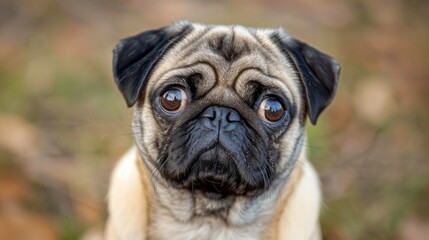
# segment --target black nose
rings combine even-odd
[[[237,123],[241,121],[241,118],[239,114],[234,110],[230,108],[224,107],[215,106],[211,106],[206,109],[201,115],[204,119],[204,126],[205,126],[210,129],[218,131],[231,131],[236,129]]]

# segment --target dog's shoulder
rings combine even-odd
[[[138,169],[137,162],[138,151],[134,146],[120,159],[115,168],[110,181],[110,186],[108,196],[108,204],[109,216],[108,225],[106,229],[106,239],[110,240],[123,239],[145,239],[145,229],[147,225],[147,216],[148,212],[147,205],[147,201],[145,197],[144,189]]]
[[[305,158],[298,160],[294,172],[289,180],[291,184],[290,189],[284,189],[282,196],[281,205],[278,206],[277,211],[278,215],[276,219],[277,235],[274,239],[320,239],[320,231],[318,222],[319,216],[319,211],[322,197],[320,187],[318,176],[310,162]]]

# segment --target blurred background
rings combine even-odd
[[[12,1],[0,0],[0,239],[98,239],[106,217],[106,194],[110,172],[118,158],[132,143],[130,120],[132,110],[127,108],[113,81],[111,71],[111,50],[118,40],[141,31],[164,26],[181,19],[222,24],[237,24],[258,27],[283,27],[298,38],[335,57],[342,65],[341,83],[335,101],[322,115],[316,127],[309,125],[309,157],[320,173],[325,199],[321,218],[324,240],[378,239],[429,240],[429,40],[429,0],[373,0],[267,1],[245,0],[216,1],[212,0],[177,1],[151,0],[18,0]]]

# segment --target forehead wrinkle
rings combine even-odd
[[[216,26],[209,29],[210,30],[203,31],[204,33],[196,35],[196,33],[185,39],[187,43],[177,48],[178,50],[186,55],[197,52],[212,52],[223,57],[225,61],[229,61],[233,62],[241,57],[241,56],[254,51],[248,46],[257,43],[253,40],[247,29],[236,26]]]
[[[270,52],[268,52],[266,48],[268,43],[260,38],[259,35],[261,32],[261,30],[244,28],[245,27],[239,26],[237,27],[241,30],[240,32],[244,35],[246,35],[247,41],[251,41],[251,42],[255,47],[251,50],[254,50],[254,52],[258,52],[262,58],[263,57],[266,61],[272,61]]]
[[[259,82],[262,85],[267,87],[268,88],[277,88],[283,90],[282,92],[293,102],[294,102],[294,96],[295,98],[293,91],[286,82],[279,78],[275,76],[268,75],[265,73],[255,68],[253,68],[243,72],[238,78],[235,85],[234,86],[235,91],[237,92],[241,89],[246,89],[244,86],[250,81],[245,81],[247,80],[251,80]]]
[[[246,45],[246,54],[234,61],[230,62],[221,59],[218,65],[221,78],[219,82],[226,85],[233,85],[237,77],[244,69],[253,67],[263,69],[262,71],[268,72],[268,62],[271,62],[261,49],[260,45],[248,30],[241,27],[232,28],[232,31],[236,31],[235,37],[235,41],[233,43],[229,42],[229,43],[233,48],[237,48],[237,45]]]
[[[199,90],[204,91],[211,88],[215,86],[218,80],[218,75],[215,68],[209,63],[205,62],[196,62],[189,65],[183,65],[179,67],[171,69],[164,71],[162,75],[159,76],[160,81],[157,81],[154,86],[158,87],[162,85],[167,82],[171,81],[176,78],[185,78],[193,74],[198,73],[202,74],[203,78],[204,78],[203,82],[199,82],[195,84],[201,87]],[[186,83],[188,80],[186,78]]]
[[[202,45],[206,45],[208,39],[213,39],[215,35],[223,33],[228,33],[228,27],[220,26],[204,26],[203,30],[202,28],[203,33],[198,35],[199,36],[193,35],[192,35],[187,38],[184,38],[187,40],[188,44],[189,45],[183,46],[179,49],[182,51],[187,51],[188,53],[193,49],[199,49]],[[189,49],[191,47],[192,49]]]
[[[202,26],[198,26],[199,28],[190,33],[190,34],[183,39],[183,44],[179,44],[177,47],[177,50],[188,53],[193,51],[193,50],[197,49],[202,45],[203,45],[206,38],[206,35],[208,35],[217,27]],[[187,55],[186,53],[185,56]]]
[[[263,56],[262,58],[259,52],[252,52],[251,54],[240,59],[238,61],[231,64],[228,72],[223,74],[229,74],[226,79],[229,85],[234,86],[235,86],[236,82],[239,77],[245,70],[254,69],[255,69],[268,76],[272,75],[272,74],[269,70],[268,65],[269,67],[269,63]]]

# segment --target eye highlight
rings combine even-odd
[[[285,114],[286,111],[282,103],[277,99],[273,97],[268,97],[264,99],[263,99],[258,108],[258,113],[261,118],[265,121],[270,122],[277,122],[281,120]]]
[[[161,106],[165,111],[173,113],[176,113],[183,110],[189,103],[189,99],[187,93],[182,89],[178,87],[173,87],[168,89],[161,94],[160,99]]]

